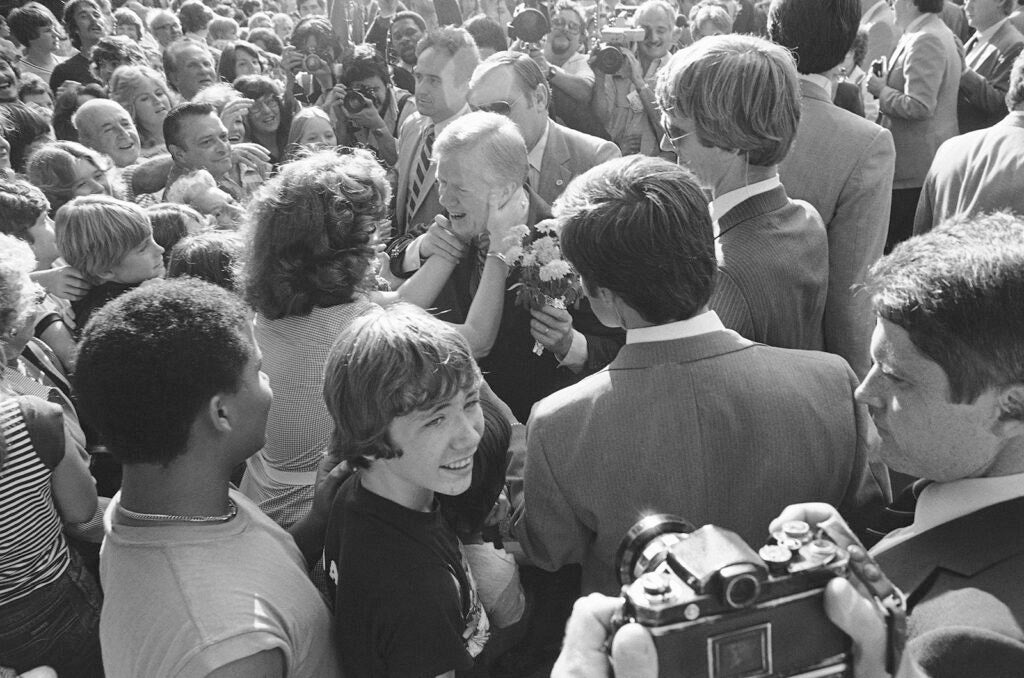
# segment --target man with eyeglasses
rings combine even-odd
[[[528,183],[549,205],[561,194],[572,179],[604,161],[620,156],[618,148],[610,142],[571,129],[552,121],[548,115],[550,89],[537,63],[527,55],[517,52],[499,52],[480,64],[474,72],[469,84],[469,105],[472,110],[485,110],[507,116],[517,125],[525,140],[529,153]]]
[[[166,48],[182,36],[182,31],[180,22],[176,16],[171,12],[167,10],[156,10],[149,22],[150,29],[162,49]]]

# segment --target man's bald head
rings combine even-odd
[[[84,103],[73,116],[73,124],[78,131],[80,143],[109,156],[119,168],[136,163],[140,152],[140,140],[136,126],[130,115],[120,104],[108,99],[93,99]]]

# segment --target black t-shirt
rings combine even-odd
[[[90,60],[80,53],[76,54],[56,66],[51,75],[49,84],[52,91],[56,92],[60,85],[69,80],[75,81],[84,85],[92,83],[103,84],[100,80],[93,75],[90,69]]]
[[[350,678],[371,677],[433,677],[451,670],[468,670],[474,665],[469,643],[486,625],[482,608],[468,579],[456,536],[436,508],[429,512],[413,511],[362,488],[358,473],[342,486],[333,505],[326,532],[324,564],[336,619],[335,632],[346,676]]]
[[[117,297],[138,286],[138,283],[132,284],[127,284],[115,282],[104,282],[93,287],[79,300],[72,302],[72,309],[75,315],[75,338],[79,339],[92,314]]]

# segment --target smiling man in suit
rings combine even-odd
[[[568,128],[554,122],[548,115],[550,96],[549,86],[536,62],[526,54],[518,52],[501,52],[493,55],[477,67],[470,82],[468,100],[470,107],[475,110],[488,110],[506,115],[519,127],[529,150],[529,185],[550,205],[563,192],[570,181],[592,167],[612,158],[620,157],[620,151],[613,143]]]
[[[1024,47],[1024,36],[1009,22],[1009,14],[1014,6],[1013,0],[967,0],[965,6],[968,22],[977,31],[965,45],[965,68],[961,76],[957,111],[960,134],[988,127],[1000,121],[1007,113],[1006,95],[1013,63]]]
[[[779,166],[779,176],[793,199],[806,200],[818,210],[827,229],[829,270],[824,320],[825,350],[843,356],[861,378],[871,366],[868,354],[871,318],[870,299],[856,292],[871,265],[882,255],[888,226],[895,153],[891,132],[832,104],[832,95],[845,56],[853,44],[858,28],[859,0],[775,0],[769,9],[768,38],[794,52],[800,79],[801,115],[793,147]]]

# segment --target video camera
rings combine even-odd
[[[529,7],[520,7],[507,26],[507,33],[510,41],[520,40],[529,44],[538,44],[550,30],[550,26],[548,20],[540,10]]]
[[[621,14],[611,19],[599,32],[600,42],[595,48],[594,53],[593,68],[607,75],[613,75],[621,69],[626,57],[622,50],[632,50],[634,44],[645,39],[645,29],[629,26],[629,20],[625,14]]]
[[[649,629],[657,649],[661,678],[734,678],[784,676],[796,678],[836,678],[853,676],[849,637],[830,621],[823,610],[824,588],[833,577],[854,575],[869,589],[886,614],[889,632],[888,663],[894,669],[904,646],[906,617],[905,598],[874,566],[870,575],[848,555],[847,547],[861,543],[838,515],[813,530],[804,521],[790,521],[757,552],[733,532],[709,524],[696,530],[684,520],[670,515],[652,515],[638,522],[625,536],[618,551],[619,578],[625,603],[614,624],[637,622]]]

